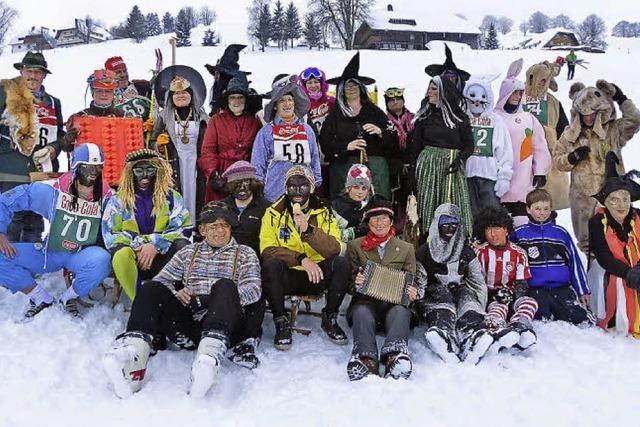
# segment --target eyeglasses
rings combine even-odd
[[[155,176],[157,172],[157,168],[152,166],[148,166],[146,167],[135,167],[133,168],[133,172],[134,176],[139,178],[144,176],[148,176],[151,177]]]
[[[397,88],[393,87],[387,89],[384,94],[387,98],[399,98],[403,97],[404,93],[404,89],[402,88]]]
[[[315,67],[311,67],[304,70],[301,75],[302,80],[305,81],[310,79],[313,78],[320,80],[321,80],[322,76],[322,71]]]

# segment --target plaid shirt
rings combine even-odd
[[[258,258],[254,250],[247,246],[238,244],[233,237],[228,244],[220,248],[212,248],[205,241],[189,245],[177,252],[154,279],[163,283],[175,294],[177,292],[173,282],[180,282],[197,294],[209,294],[212,286],[220,279],[230,279],[237,284],[241,305],[245,306],[257,302],[261,296],[261,271]]]

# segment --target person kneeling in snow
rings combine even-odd
[[[158,337],[166,336],[180,347],[189,350],[198,349],[192,366],[190,394],[195,397],[204,397],[214,381],[229,343],[241,341],[246,337],[258,336],[264,313],[264,306],[260,303],[261,291],[260,266],[256,253],[247,246],[237,244],[231,233],[231,227],[236,219],[225,205],[202,211],[199,221],[199,231],[204,237],[204,241],[192,244],[181,249],[152,281],[144,283],[134,300],[126,331],[116,338],[113,348],[104,355],[103,364],[118,397],[124,398],[141,389],[149,356],[165,346]],[[253,345],[241,347],[243,351],[247,350],[252,354],[245,354],[243,366],[254,367],[258,364]],[[238,360],[232,355],[234,363]]]
[[[365,221],[369,225],[369,234],[354,240],[348,244],[348,258],[355,276],[356,293],[347,312],[353,323],[354,346],[352,356],[347,365],[347,371],[350,381],[359,380],[370,374],[378,376],[378,353],[376,341],[376,330],[385,329],[386,338],[381,350],[381,359],[385,366],[385,377],[390,376],[396,379],[409,377],[412,369],[408,346],[411,312],[407,306],[400,304],[394,304],[359,292],[359,288],[365,283],[363,269],[367,263],[372,262],[385,267],[410,273],[411,277],[415,277],[416,264],[413,245],[396,238],[393,226],[394,213],[391,202],[380,200],[371,203],[365,214]],[[409,286],[407,290],[407,304],[414,301],[418,296],[417,287]],[[386,282],[381,285],[393,289],[394,284]]]
[[[527,280],[531,279],[526,251],[508,240],[509,233],[513,232],[513,220],[505,207],[488,207],[481,212],[475,220],[476,236],[487,240],[476,249],[477,257],[480,262],[488,289],[489,303],[485,320],[495,337],[494,350],[498,351],[515,346],[521,349],[526,349],[536,343],[536,336],[531,324],[538,307],[536,300],[526,295],[529,288]]]
[[[103,187],[101,178],[104,156],[97,144],[81,144],[74,150],[72,160],[72,171],[64,175],[53,185],[37,182],[16,187],[0,195],[0,274],[2,285],[14,292],[20,291],[29,296],[29,307],[24,316],[27,321],[54,303],[54,298],[34,280],[36,275],[55,272],[65,268],[76,275],[73,284],[58,298],[58,304],[72,315],[79,316],[75,299],[86,295],[101,283],[111,270],[109,252],[96,245],[99,233],[102,207]],[[50,221],[51,225],[46,243],[9,243],[6,232],[14,214],[22,211],[35,212]]]
[[[430,226],[427,242],[418,248],[416,256],[417,262],[417,278],[418,287],[425,287],[425,297],[415,302],[415,307],[420,317],[426,321],[427,329],[425,336],[427,346],[445,362],[457,362],[463,360],[469,363],[477,363],[483,356],[494,340],[485,327],[484,322],[487,291],[480,265],[467,241],[460,208],[452,204],[444,203],[437,208]]]

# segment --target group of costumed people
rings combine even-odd
[[[126,397],[141,389],[150,357],[172,344],[196,352],[191,371],[190,395],[203,397],[212,386],[225,358],[250,370],[261,365],[257,349],[267,306],[273,318],[275,347],[282,351],[292,347],[294,326],[286,305],[286,296],[324,296],[320,327],[333,343],[344,346],[350,340],[340,321],[341,306],[347,298],[346,321],[352,329],[353,348],[346,367],[350,381],[373,375],[408,379],[414,369],[408,346],[413,325],[424,324],[424,344],[445,362],[478,363],[485,355],[526,350],[537,342],[533,319],[560,320],[640,335],[639,211],[631,206],[640,196],[635,172],[624,173],[620,149],[640,130],[640,113],[618,86],[600,79],[594,87],[572,84],[570,121],[554,94],[559,65],[547,62],[531,65],[525,83],[518,79],[524,61],[511,63],[495,100],[490,76],[473,76],[457,67],[447,46],[445,63],[428,65],[426,94],[414,116],[405,106],[404,89],[393,86],[384,92],[386,112],[377,107],[366,88],[376,80],[360,75],[360,56],[356,53],[339,77],[329,79],[318,67],[274,77],[270,92],[259,96],[238,64],[243,45],[229,45],[216,65],[206,65],[214,80],[207,115],[205,79],[192,67],[172,66],[160,71],[153,86],[159,109],[152,117],[141,117],[149,134],[147,146],[127,153],[117,187],[113,190],[102,180],[105,156],[98,144],[77,142],[81,132],[72,123],[76,116],[126,117],[123,102],[148,95],[149,85],[131,83],[122,57],[114,57],[89,77],[92,105],[68,119],[65,132],[59,100],[46,93],[42,82],[50,71],[42,54],[29,52],[16,67],[22,76],[1,82],[0,105],[4,118],[0,125],[0,275],[3,287],[28,296],[27,322],[52,305],[80,318],[78,303],[112,274],[132,303],[128,324],[102,359],[117,396]],[[49,163],[55,172],[60,151],[71,152],[70,170],[54,180],[30,183],[29,175]],[[38,282],[39,275],[63,269],[73,274],[70,286],[56,298]],[[578,244],[555,220],[555,210],[569,208]],[[589,280],[578,251],[582,250],[590,263]],[[50,222],[49,234],[43,239],[43,218]],[[375,338],[380,332],[386,337],[380,349]],[[616,102],[623,116],[616,119]]]

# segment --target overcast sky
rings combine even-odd
[[[144,13],[156,12],[161,16],[166,10],[175,15],[181,6],[190,5],[197,8],[207,5],[215,10],[218,16],[218,21],[223,21],[227,24],[235,23],[246,27],[246,8],[252,0],[184,0],[183,4],[180,0],[101,0],[97,1],[85,0],[5,0],[6,3],[17,9],[20,14],[13,31],[19,33],[33,26],[44,26],[55,29],[72,25],[74,17],[83,17],[89,14],[103,21],[108,27],[124,20],[133,6],[137,4]],[[640,1],[635,0],[471,0],[377,0],[377,7],[385,7],[389,2],[398,10],[407,10],[411,8],[433,8],[435,20],[438,13],[448,12],[463,13],[472,21],[478,23],[485,14],[506,15],[518,23],[526,19],[533,12],[539,10],[551,16],[564,13],[577,21],[592,13],[596,13],[604,18],[610,28],[617,22],[623,19],[630,21],[640,21]],[[303,13],[307,4],[307,0],[293,0]],[[286,4],[291,0],[281,0]]]

